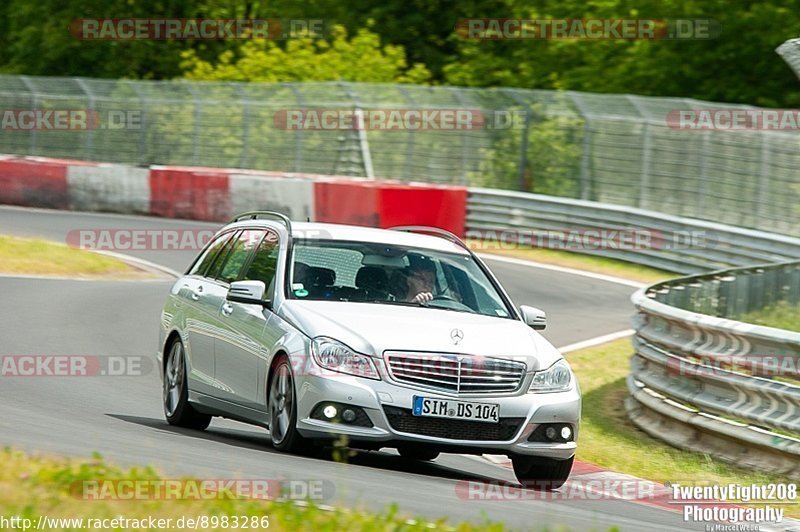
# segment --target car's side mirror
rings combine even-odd
[[[226,297],[227,300],[247,304],[255,304],[268,306],[270,302],[264,300],[266,289],[265,283],[261,281],[236,281],[231,284]]]
[[[542,330],[546,328],[546,313],[542,310],[531,306],[521,305],[520,309],[523,319],[527,325],[536,330]]]

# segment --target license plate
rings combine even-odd
[[[487,422],[499,422],[499,404],[494,404],[460,401],[445,399],[428,398],[420,396],[414,396],[412,414],[415,416],[444,418],[468,420]]]

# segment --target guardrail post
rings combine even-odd
[[[749,281],[747,312],[761,309],[763,307],[764,295],[764,271],[760,269],[753,271],[748,277]]]
[[[789,286],[787,299],[790,305],[798,305],[800,302],[800,266],[794,265],[796,266],[790,267],[788,286]]]

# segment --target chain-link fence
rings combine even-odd
[[[377,177],[519,190],[620,204],[799,236],[800,192],[800,138],[795,131],[758,130],[749,127],[728,129],[696,127],[704,109],[715,121],[720,112],[755,108],[681,99],[513,89],[480,89],[382,84],[332,83],[221,83],[0,76],[0,108],[4,113],[0,136],[0,152],[114,162],[251,168],[281,171]],[[347,112],[358,115],[381,110],[386,116],[399,110],[401,125],[357,128],[342,120],[332,125],[309,120],[306,111]],[[60,129],[45,123],[27,129],[22,110],[40,111],[87,110],[90,127]],[[465,112],[470,126],[455,126],[436,119],[426,124],[403,122],[410,110]],[[286,114],[300,112],[302,120],[293,123]],[[693,111],[685,122],[681,111]]]

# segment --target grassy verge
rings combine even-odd
[[[502,249],[495,244],[485,244],[476,240],[468,240],[468,244],[472,250],[476,252],[518,258],[542,263],[583,270],[591,272],[614,276],[649,284],[676,277],[680,274],[667,271],[634,264],[619,260],[567,251],[526,247],[516,247],[512,249]]]
[[[0,516],[7,518],[14,516],[31,519],[35,526],[40,516],[51,518],[82,518],[84,524],[48,522],[47,530],[62,530],[99,529],[87,526],[89,519],[111,519],[121,517],[129,519],[172,519],[167,529],[194,528],[187,525],[178,527],[179,519],[207,516],[212,526],[216,516],[218,526],[199,527],[204,530],[230,530],[233,517],[256,518],[255,523],[249,522],[247,528],[254,530],[264,529],[268,521],[268,530],[303,530],[326,531],[374,530],[411,531],[429,530],[433,527],[468,532],[475,530],[502,531],[503,525],[484,523],[477,525],[464,524],[449,526],[443,521],[430,522],[401,517],[395,508],[376,514],[340,509],[324,510],[311,505],[298,505],[293,503],[251,499],[219,498],[200,500],[183,499],[179,500],[84,500],[80,487],[83,481],[110,480],[157,481],[162,478],[151,468],[135,468],[127,470],[108,465],[98,457],[92,460],[82,460],[28,456],[22,452],[6,449],[0,452]],[[228,527],[222,524],[223,515],[228,517]],[[151,529],[143,525],[142,530]]]
[[[625,379],[629,372],[629,359],[632,353],[630,339],[623,339],[596,347],[573,352],[565,355],[579,379],[583,396],[583,407],[580,439],[577,458],[613,470],[660,482],[669,481],[735,483],[746,485],[791,482],[788,478],[742,469],[702,454],[679,450],[651,437],[634,426],[627,417],[623,404],[627,394]],[[785,512],[788,517],[800,518],[800,505],[785,505]]]
[[[150,275],[136,269],[117,259],[88,251],[71,248],[66,245],[39,239],[31,239],[0,235],[0,273],[12,274],[66,276],[75,277],[101,277],[112,276],[137,277]]]
[[[792,305],[787,302],[780,302],[757,311],[751,312],[737,318],[738,321],[767,326],[793,331],[800,331],[800,307]]]

